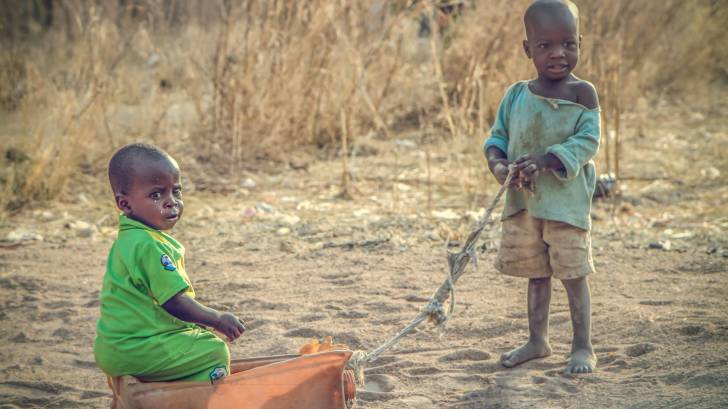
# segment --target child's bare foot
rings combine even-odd
[[[591,373],[597,365],[597,358],[592,349],[590,348],[582,348],[574,351],[571,355],[565,371],[568,374],[578,374]]]
[[[505,353],[501,357],[501,364],[507,368],[511,368],[525,362],[533,359],[545,357],[551,355],[552,351],[548,342],[539,342],[529,341],[529,342],[520,347]]]

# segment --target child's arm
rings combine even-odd
[[[213,328],[225,335],[230,341],[234,341],[244,333],[245,329],[244,322],[231,313],[222,313],[214,309],[207,307],[181,292],[180,292],[165,302],[162,306],[168,313],[181,320]]]
[[[488,162],[488,166],[491,172],[499,183],[499,184],[503,185],[507,177],[509,171],[508,166],[510,163],[506,157],[506,153],[496,146],[491,145],[487,147],[486,154]]]
[[[512,162],[507,159],[507,153],[509,138],[507,125],[509,121],[510,109],[516,90],[519,88],[518,83],[511,86],[506,92],[499,106],[495,120],[491,128],[490,135],[484,142],[483,147],[490,171],[501,185],[504,183],[508,174],[508,165]],[[510,185],[515,185],[515,181]]]

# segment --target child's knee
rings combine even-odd
[[[209,358],[217,362],[224,363],[229,366],[230,360],[230,354],[228,346],[224,341],[220,341],[218,345],[211,351]]]

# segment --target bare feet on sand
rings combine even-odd
[[[520,347],[505,353],[501,357],[501,364],[507,368],[511,368],[525,362],[533,359],[545,357],[551,355],[552,351],[550,345],[546,342],[539,342],[529,341],[529,342]]]
[[[597,363],[596,356],[591,348],[584,348],[582,349],[578,349],[572,352],[566,368],[565,373],[570,374],[577,374],[592,373]]]

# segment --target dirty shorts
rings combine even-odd
[[[501,245],[495,264],[496,269],[507,275],[530,278],[541,278],[552,277],[563,280],[583,277],[595,272],[592,258],[591,245],[591,239],[589,231],[578,228],[562,222],[533,218],[525,210],[517,213],[503,221]]]

